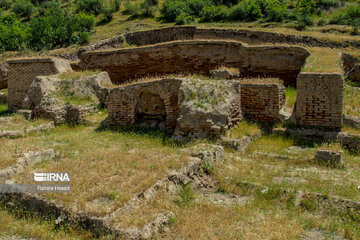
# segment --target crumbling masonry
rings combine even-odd
[[[72,65],[78,69],[105,70],[108,74],[112,82],[116,84],[140,78],[175,73],[188,73],[210,75],[211,71],[223,66],[238,69],[240,78],[250,78],[250,81],[216,80],[220,85],[211,85],[209,80],[205,80],[197,87],[185,78],[165,78],[154,81],[130,84],[102,91],[101,101],[106,103],[109,114],[106,123],[112,126],[123,125],[138,125],[142,127],[153,127],[181,137],[198,137],[217,136],[243,118],[267,124],[273,124],[280,121],[280,111],[284,105],[285,91],[283,84],[273,83],[255,83],[251,78],[266,77],[276,77],[282,79],[285,85],[297,86],[296,121],[300,127],[316,127],[338,129],[342,127],[342,106],[344,86],[343,76],[336,74],[300,73],[301,69],[310,53],[301,47],[267,46],[249,46],[235,41],[213,40],[184,40],[134,48],[101,51],[85,52],[80,56],[80,62]],[[54,58],[36,58],[34,59],[18,59],[8,61],[8,101],[10,110],[17,110],[25,106],[24,99],[33,95],[27,94],[35,78],[39,76],[46,76],[71,70],[70,63],[65,60]],[[206,96],[213,96],[214,89],[219,90],[221,85],[225,94],[217,99],[201,99],[204,90],[202,86],[206,86]],[[175,31],[172,39],[162,39],[165,41],[177,39]],[[35,114],[38,106],[30,106]],[[154,36],[154,43],[163,41]],[[192,39],[187,37],[185,29],[183,33],[185,39]],[[136,34],[132,36],[137,39]],[[191,33],[192,38],[195,33]]]

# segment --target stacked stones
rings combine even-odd
[[[241,84],[241,98],[242,110],[245,118],[263,123],[271,124],[279,121],[279,112],[284,103],[285,97],[285,89],[282,84],[268,83],[248,83],[244,84]]]
[[[136,123],[136,110],[140,97],[144,93],[151,93],[148,95],[158,95],[165,105],[166,114],[166,118],[165,122],[166,126],[166,132],[171,133],[175,130],[177,123],[177,119],[179,115],[178,96],[178,91],[182,80],[178,79],[166,79],[162,80],[135,84],[113,89],[110,92],[107,103],[108,109],[108,117],[107,122],[111,125],[132,125]],[[141,105],[145,105],[151,103],[151,100],[146,104],[147,99],[142,99]],[[159,114],[156,112],[143,112],[148,115],[155,114],[153,115]]]
[[[242,77],[277,77],[283,79],[286,85],[295,85],[296,79],[306,59],[310,54],[306,49],[298,47],[272,46],[248,47],[237,41],[207,40],[192,40],[188,41],[181,41],[162,43],[155,45],[134,48],[87,52],[81,54],[78,66],[80,69],[100,70],[107,71],[113,83],[118,84],[134,79],[176,73],[210,75],[210,71],[220,66],[229,67],[240,68]]]
[[[32,83],[37,76],[43,76],[60,73],[61,72],[70,71],[71,69],[69,61],[55,58],[36,58],[32,59],[24,59],[12,60],[8,61],[9,66],[8,79],[8,104],[10,110],[17,110],[21,108],[27,93]]]
[[[297,123],[301,126],[306,127],[317,127],[331,129],[341,129],[343,122],[343,117],[342,112],[343,108],[344,82],[342,75],[338,74],[316,73],[302,73],[298,75],[297,84],[297,93],[296,116]]]

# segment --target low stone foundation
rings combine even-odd
[[[36,58],[32,59],[24,59],[12,60],[8,61],[9,66],[8,79],[8,104],[10,110],[16,110],[21,108],[24,100],[29,89],[31,84],[37,76],[56,74],[62,72],[71,70],[70,63],[66,60],[54,58]]]
[[[298,75],[297,84],[296,120],[297,124],[303,127],[315,127],[335,129],[340,129],[343,124],[343,113],[344,80],[341,74],[313,73],[302,73]]]
[[[242,111],[245,118],[250,120],[268,124],[272,124],[280,120],[279,112],[285,101],[285,88],[282,84],[268,83],[269,84],[264,83],[260,84],[253,83],[248,83],[244,84],[241,84],[241,101]]]

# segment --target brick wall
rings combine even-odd
[[[299,125],[305,127],[313,127],[332,128],[336,129],[342,127],[343,121],[342,117],[343,109],[344,80],[341,74],[315,73],[302,73],[298,75],[297,84],[297,91],[296,114],[296,120]]]
[[[125,34],[125,38],[127,43],[136,45],[141,46],[171,41],[182,40],[188,40],[193,39],[194,34],[197,27],[191,26],[183,26],[181,27],[172,27],[148,30],[129,33]]]
[[[54,74],[66,71],[71,70],[70,63],[65,60],[53,58],[37,58],[35,59],[22,59],[12,60],[8,61],[9,66],[8,79],[8,99],[9,109],[16,110],[22,107],[23,101],[30,86],[36,76]]]
[[[279,121],[279,112],[283,105],[285,100],[285,90],[284,86],[280,84],[270,83],[248,83],[244,84],[241,84],[241,101],[242,111],[245,118],[250,120],[257,121],[263,123],[267,123],[271,124]]]
[[[158,95],[164,101],[166,113],[166,132],[171,133],[175,130],[179,113],[178,98],[178,93],[182,80],[176,79],[165,79],[155,81],[136,84],[116,88],[111,90],[107,102],[108,115],[107,122],[112,126],[127,125],[131,125],[135,124],[136,118],[135,109],[138,103],[141,94],[145,92]]]
[[[81,60],[79,66],[84,69],[99,69],[107,71],[113,83],[121,83],[133,79],[141,78],[149,76],[177,73],[188,73],[210,75],[210,70],[213,70],[220,66],[234,67],[239,68],[243,77],[277,77],[283,79],[287,85],[294,85],[298,74],[306,59],[309,54],[308,50],[298,47],[276,47],[272,46],[254,47],[247,47],[238,42],[230,41],[219,41],[191,40],[157,44],[157,45],[108,51],[85,52],[80,56]]]

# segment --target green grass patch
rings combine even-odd
[[[337,49],[326,48],[316,47],[308,47],[307,49],[309,50],[311,54],[307,59],[305,65],[302,70],[304,72],[329,73],[343,73],[343,71],[341,65],[341,50]]]
[[[360,181],[360,166],[359,157],[351,154],[344,149],[346,162],[344,169],[334,169],[318,165],[314,159],[316,151],[320,149],[337,150],[342,150],[340,143],[325,142],[327,143],[311,143],[310,141],[308,146],[301,144],[296,140],[279,136],[263,136],[252,143],[244,153],[237,153],[229,152],[225,154],[228,160],[216,167],[213,175],[219,181],[221,188],[228,192],[240,194],[244,194],[243,190],[239,188],[238,183],[247,182],[259,183],[268,187],[279,188],[293,190],[299,190],[307,192],[318,192],[323,194],[336,196],[351,199],[356,201],[360,201],[360,193],[358,189],[358,184]]]
[[[352,115],[356,116],[360,116],[360,91],[348,85],[345,85],[344,98],[344,114]]]
[[[286,101],[286,106],[293,108],[295,106],[297,94],[297,90],[296,89],[291,87],[287,87],[286,90],[286,95],[285,93]]]
[[[41,118],[33,120],[26,120],[24,116],[20,114],[15,113],[13,114],[7,111],[5,111],[3,117],[4,115],[4,117],[0,119],[0,130],[9,131],[20,131],[25,130],[32,127],[36,127],[43,124],[52,122],[50,120]],[[1,110],[0,112],[0,117],[1,115]]]
[[[257,134],[261,133],[260,125],[259,124],[245,121],[240,121],[236,126],[232,128],[228,131],[225,134],[226,137],[235,138],[240,138],[246,136],[253,136]]]
[[[0,104],[0,117],[5,116],[9,114],[10,114],[10,112],[8,108],[8,105],[6,104]]]

